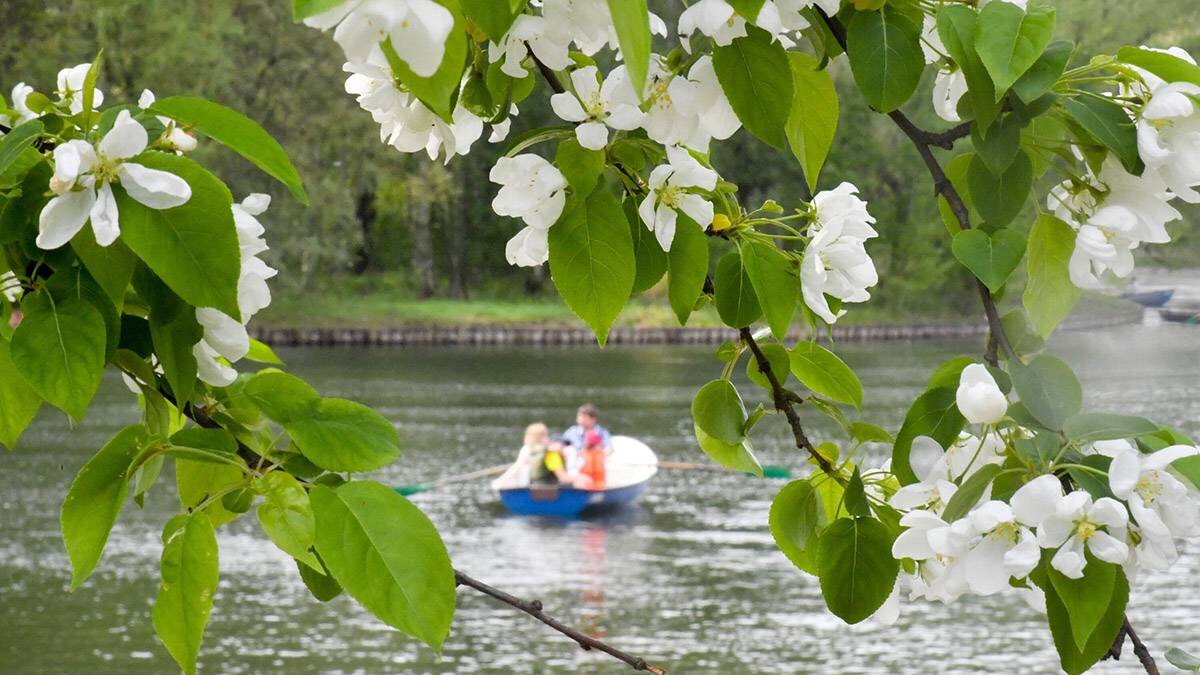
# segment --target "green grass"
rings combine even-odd
[[[278,292],[272,305],[254,318],[255,325],[264,327],[315,328],[384,328],[414,326],[516,325],[554,327],[586,327],[556,295],[534,298],[502,295],[461,300],[416,298],[407,290],[382,279],[368,277],[339,287],[335,290],[294,293]],[[665,298],[665,289],[655,288],[631,301],[615,322],[618,327],[676,327],[678,323]],[[924,314],[916,315],[871,302],[847,307],[849,312],[838,324],[875,325],[902,324],[926,321],[959,321],[975,319],[974,315],[965,318],[961,313]],[[1081,314],[1108,313],[1128,309],[1129,302],[1117,298],[1086,294],[1076,311]],[[692,327],[714,327],[722,325],[714,308],[709,304],[693,314],[688,323]]]

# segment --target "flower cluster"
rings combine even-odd
[[[1169,82],[1135,66],[1126,66],[1138,79],[1121,87],[1120,100],[1130,101],[1127,108],[1136,126],[1138,155],[1145,168],[1140,175],[1133,175],[1111,156],[1096,173],[1080,158],[1085,172],[1052,188],[1046,206],[1077,231],[1075,249],[1070,262],[1071,280],[1081,288],[1103,288],[1114,281],[1128,278],[1134,269],[1133,251],[1143,243],[1163,244],[1171,241],[1165,225],[1183,216],[1170,202],[1177,198],[1189,203],[1200,203],[1200,143],[1200,108],[1196,101],[1200,87],[1190,82]],[[1183,49],[1158,50],[1195,66],[1195,60]]]
[[[858,189],[848,182],[844,182],[834,189],[818,193],[812,201],[812,223],[807,231],[811,237],[801,262],[800,274],[803,298],[807,306],[830,325],[844,314],[844,310],[832,311],[826,295],[845,302],[865,302],[870,296],[866,289],[878,284],[878,276],[873,262],[865,249],[865,241],[879,235],[871,226],[876,220],[867,212],[866,202],[857,197]]]
[[[262,193],[249,194],[241,203],[235,203],[232,208],[240,249],[240,273],[237,290],[238,308],[241,315],[240,322],[213,308],[207,307],[197,308],[195,312],[197,320],[203,328],[203,337],[193,348],[193,354],[197,360],[199,378],[206,383],[215,386],[229,386],[237,377],[237,371],[221,361],[219,356],[232,363],[244,358],[250,350],[250,339],[245,326],[254,315],[271,304],[271,294],[266,281],[278,273],[258,256],[269,249],[263,236],[265,229],[257,218],[270,206],[270,196]]]
[[[791,46],[801,30],[808,28],[810,24],[801,11],[816,6],[829,15],[837,14],[842,0],[766,0],[753,21],[749,22],[737,13],[734,7],[725,0],[700,0],[684,10],[679,19],[678,32],[686,47],[688,38],[697,32],[709,37],[718,45],[728,45],[735,39],[746,35],[746,24],[750,23],[766,31],[786,45]]]
[[[951,447],[943,449],[933,438],[919,437],[913,441],[911,464],[920,481],[898,488],[889,503],[903,513],[900,523],[904,530],[894,542],[892,553],[897,559],[913,561],[914,571],[901,577],[913,597],[948,602],[967,594],[987,596],[1003,592],[1021,593],[1036,607],[1042,607],[1039,590],[1027,578],[1046,556],[1052,569],[1073,580],[1083,577],[1090,559],[1121,566],[1132,581],[1139,570],[1165,570],[1179,557],[1175,539],[1200,536],[1200,496],[1168,471],[1174,461],[1200,455],[1200,448],[1176,444],[1147,455],[1127,440],[1097,442],[1084,449],[1086,453],[1112,458],[1104,477],[1107,494],[1101,497],[1075,488],[1064,475],[1046,473],[1030,478],[1004,499],[993,498],[990,485],[964,515],[947,520],[947,507],[967,480],[988,465],[1008,465],[1014,440],[1028,436],[1024,428],[998,425],[1004,417],[1007,399],[985,367],[976,363],[963,371],[956,397],[957,407],[969,422],[983,425],[979,436],[963,433]],[[1024,468],[1005,469],[1023,475]]]

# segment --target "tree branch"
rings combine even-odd
[[[1145,645],[1140,639],[1126,615],[1122,628],[1109,651],[1104,658],[1108,659],[1119,660],[1120,658],[1124,641],[1127,635],[1133,646],[1134,652],[1145,671],[1149,675],[1159,675],[1159,671],[1155,660]]]
[[[839,474],[827,458],[818,451],[809,439],[795,410],[794,403],[804,400],[783,387],[771,369],[769,361],[754,338],[749,326],[740,329],[741,340],[751,349],[759,370],[766,378],[771,386],[772,397],[776,409],[784,414],[791,428],[797,448],[806,451],[823,472],[832,477],[838,478]]]
[[[547,615],[543,610],[541,602],[537,600],[527,601],[495,588],[464,573],[455,570],[456,582],[460,585],[467,586],[527,614],[573,640],[585,651],[596,650],[601,651],[629,665],[633,670],[649,672],[658,675],[666,675],[664,669],[649,663],[639,657],[634,656],[578,631]]]

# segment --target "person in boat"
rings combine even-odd
[[[607,429],[599,424],[599,413],[597,407],[589,402],[577,408],[576,423],[565,431],[562,436],[563,441],[580,451],[585,448],[585,437],[588,432],[595,431],[601,436],[602,446],[605,450],[611,450],[611,435]]]
[[[593,429],[586,432],[584,437],[583,448],[580,453],[581,461],[581,467],[574,483],[577,488],[588,490],[605,490],[606,478],[606,463],[609,450],[605,448],[603,437],[597,430]]]
[[[530,484],[541,485],[552,485],[567,481],[565,454],[565,445],[562,441],[551,439],[547,425],[539,422],[528,426],[525,433],[524,443],[518,463],[525,462],[528,467]]]

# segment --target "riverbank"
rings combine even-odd
[[[593,345],[596,337],[563,303],[550,300],[498,301],[405,300],[380,297],[333,305],[316,299],[307,304],[290,301],[274,306],[251,325],[251,335],[273,346],[475,346],[498,345]],[[716,344],[736,338],[736,332],[722,324],[710,305],[695,313],[686,327],[680,327],[664,302],[653,303],[637,300],[628,306],[609,335],[609,344]],[[935,318],[901,320],[889,316],[855,311],[832,328],[833,341],[908,340],[981,336],[987,331],[983,316],[966,320]],[[1140,322],[1143,308],[1123,300],[1102,296],[1086,296],[1063,327],[1068,330],[1094,329]],[[788,340],[805,339],[810,334],[797,322]]]

